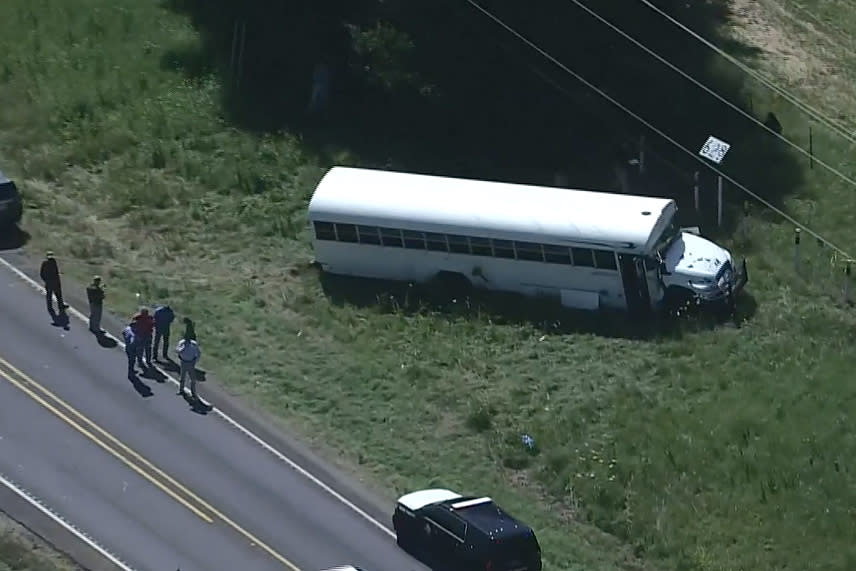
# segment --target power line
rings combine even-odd
[[[856,187],[856,180],[849,177],[803,148],[772,129],[756,118],[700,82],[634,38],[577,0],[569,0],[637,46],[661,62],[739,113],[800,152],[851,185]]]
[[[762,74],[754,70],[700,35],[655,5],[649,0],[638,0],[686,32],[734,65],[783,97],[796,106],[852,143],[856,143],[856,130],[851,135],[846,125],[828,117],[818,110],[794,96],[768,79]]]
[[[794,225],[815,238],[820,242],[842,255],[847,259],[852,259],[852,256],[816,232],[792,217],[717,168],[711,165],[698,155],[684,146],[593,84],[575,72],[489,11],[473,0],[465,0],[471,5],[553,63],[620,109],[668,141],[698,162],[710,169],[735,186]]]

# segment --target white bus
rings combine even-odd
[[[729,251],[677,225],[675,200],[560,188],[525,185],[335,166],[327,172],[317,186],[307,208],[316,263],[325,273],[421,283],[439,277],[456,279],[472,287],[557,298],[565,306],[583,309],[613,308],[637,312],[660,308],[668,298],[683,301],[693,298],[703,302],[730,300],[746,282],[745,258],[740,271],[736,271]]]

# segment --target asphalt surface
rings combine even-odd
[[[173,383],[144,378],[136,386],[126,379],[126,360],[121,347],[104,348],[80,321],[71,318],[68,329],[52,324],[42,294],[0,265],[0,474],[19,484],[86,533],[129,566],[142,571],[288,570],[311,571],[348,563],[364,567],[368,571],[402,571],[427,569],[396,547],[393,539],[217,416],[193,406],[177,394]],[[207,383],[198,384],[204,399]],[[382,523],[390,525],[388,514]]]

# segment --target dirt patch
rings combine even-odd
[[[791,84],[805,84],[814,74],[826,72],[828,65],[803,48],[782,20],[788,18],[787,12],[779,5],[764,6],[756,0],[732,0],[731,5],[733,12],[731,31],[735,39],[763,51],[765,55],[762,59],[767,67],[781,75]],[[775,14],[775,18],[770,18],[771,14]]]

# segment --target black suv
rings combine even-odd
[[[23,209],[21,196],[14,182],[0,171],[0,230],[20,222],[22,217]]]
[[[488,497],[465,497],[446,489],[429,489],[410,493],[399,498],[392,519],[399,546],[439,571],[540,571],[542,567],[540,547],[533,530],[504,511]]]

